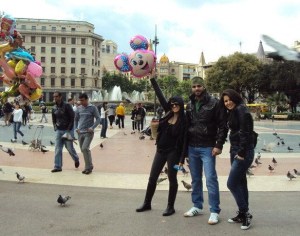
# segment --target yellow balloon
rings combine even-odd
[[[17,75],[21,75],[24,74],[25,70],[26,72],[27,67],[26,63],[24,62],[26,61],[20,60],[19,61],[16,65],[15,68],[15,72]]]
[[[37,100],[38,99],[42,96],[42,91],[44,90],[37,88],[36,88],[34,92],[30,95],[30,100],[33,101]]]
[[[10,67],[15,68],[17,64],[17,61],[15,60],[9,60],[7,63]]]
[[[10,51],[14,49],[9,43],[5,43],[7,44],[0,44],[0,58],[4,58],[5,53]]]

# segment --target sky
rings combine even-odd
[[[159,43],[157,47],[157,54],[158,60],[165,53],[171,61],[191,63],[199,63],[201,52],[203,52],[207,63],[216,61],[222,56],[228,56],[236,52],[249,53],[256,53],[263,33],[292,48],[295,41],[300,41],[300,33],[299,29],[300,19],[300,0],[172,0],[153,0],[149,1],[133,0],[28,0],[16,0],[12,1],[1,1],[0,11],[17,18],[54,19],[63,20],[75,20],[86,21],[93,24],[95,28],[95,33],[101,35],[104,39],[111,40],[117,43],[119,53],[132,53],[129,43],[130,39],[136,35],[142,35],[148,39],[155,39],[155,27]],[[263,43],[265,51],[274,51],[274,49]]]

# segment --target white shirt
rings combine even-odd
[[[14,109],[13,114],[14,115],[13,120],[15,122],[22,122],[22,118],[23,110],[19,108],[20,109]]]

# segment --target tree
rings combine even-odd
[[[220,93],[227,88],[231,88],[235,90],[239,93],[246,99],[248,103],[253,103],[255,99],[255,95],[258,91],[259,85],[259,71],[262,65],[260,61],[253,55],[249,54],[244,54],[237,52],[227,57],[222,57],[218,60],[216,64],[207,70],[206,85],[210,92]]]
[[[273,113],[275,110],[277,113],[287,110],[288,100],[287,96],[283,93],[281,92],[277,92],[267,97],[266,101],[269,107],[271,112]]]
[[[157,80],[157,81],[159,85],[163,91],[165,96],[166,97],[168,98],[173,96],[176,88],[179,86],[179,82],[177,78],[174,76],[167,76],[162,78],[161,78]]]

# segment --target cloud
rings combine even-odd
[[[70,20],[83,20],[94,24],[96,33],[101,35],[106,39],[111,39],[118,44],[119,52],[130,52],[129,39],[138,33],[150,39],[154,39],[155,33],[155,25],[157,25],[157,34],[159,41],[157,48],[158,58],[165,53],[171,61],[198,63],[203,50],[206,62],[215,61],[220,57],[229,55],[237,51],[241,51],[245,53],[256,53],[262,34],[267,34],[282,43],[290,47],[299,39],[298,26],[300,19],[300,4],[298,0],[275,0],[271,1],[249,0],[207,0],[203,1],[193,0],[184,1],[180,0],[154,0],[150,2],[134,0],[96,0],[86,0],[82,1],[74,0],[42,0],[38,1],[27,0],[23,7],[15,7],[13,3],[3,7],[3,11],[17,17]],[[266,51],[273,51],[267,45],[263,44]],[[33,6],[38,7],[35,11]]]

